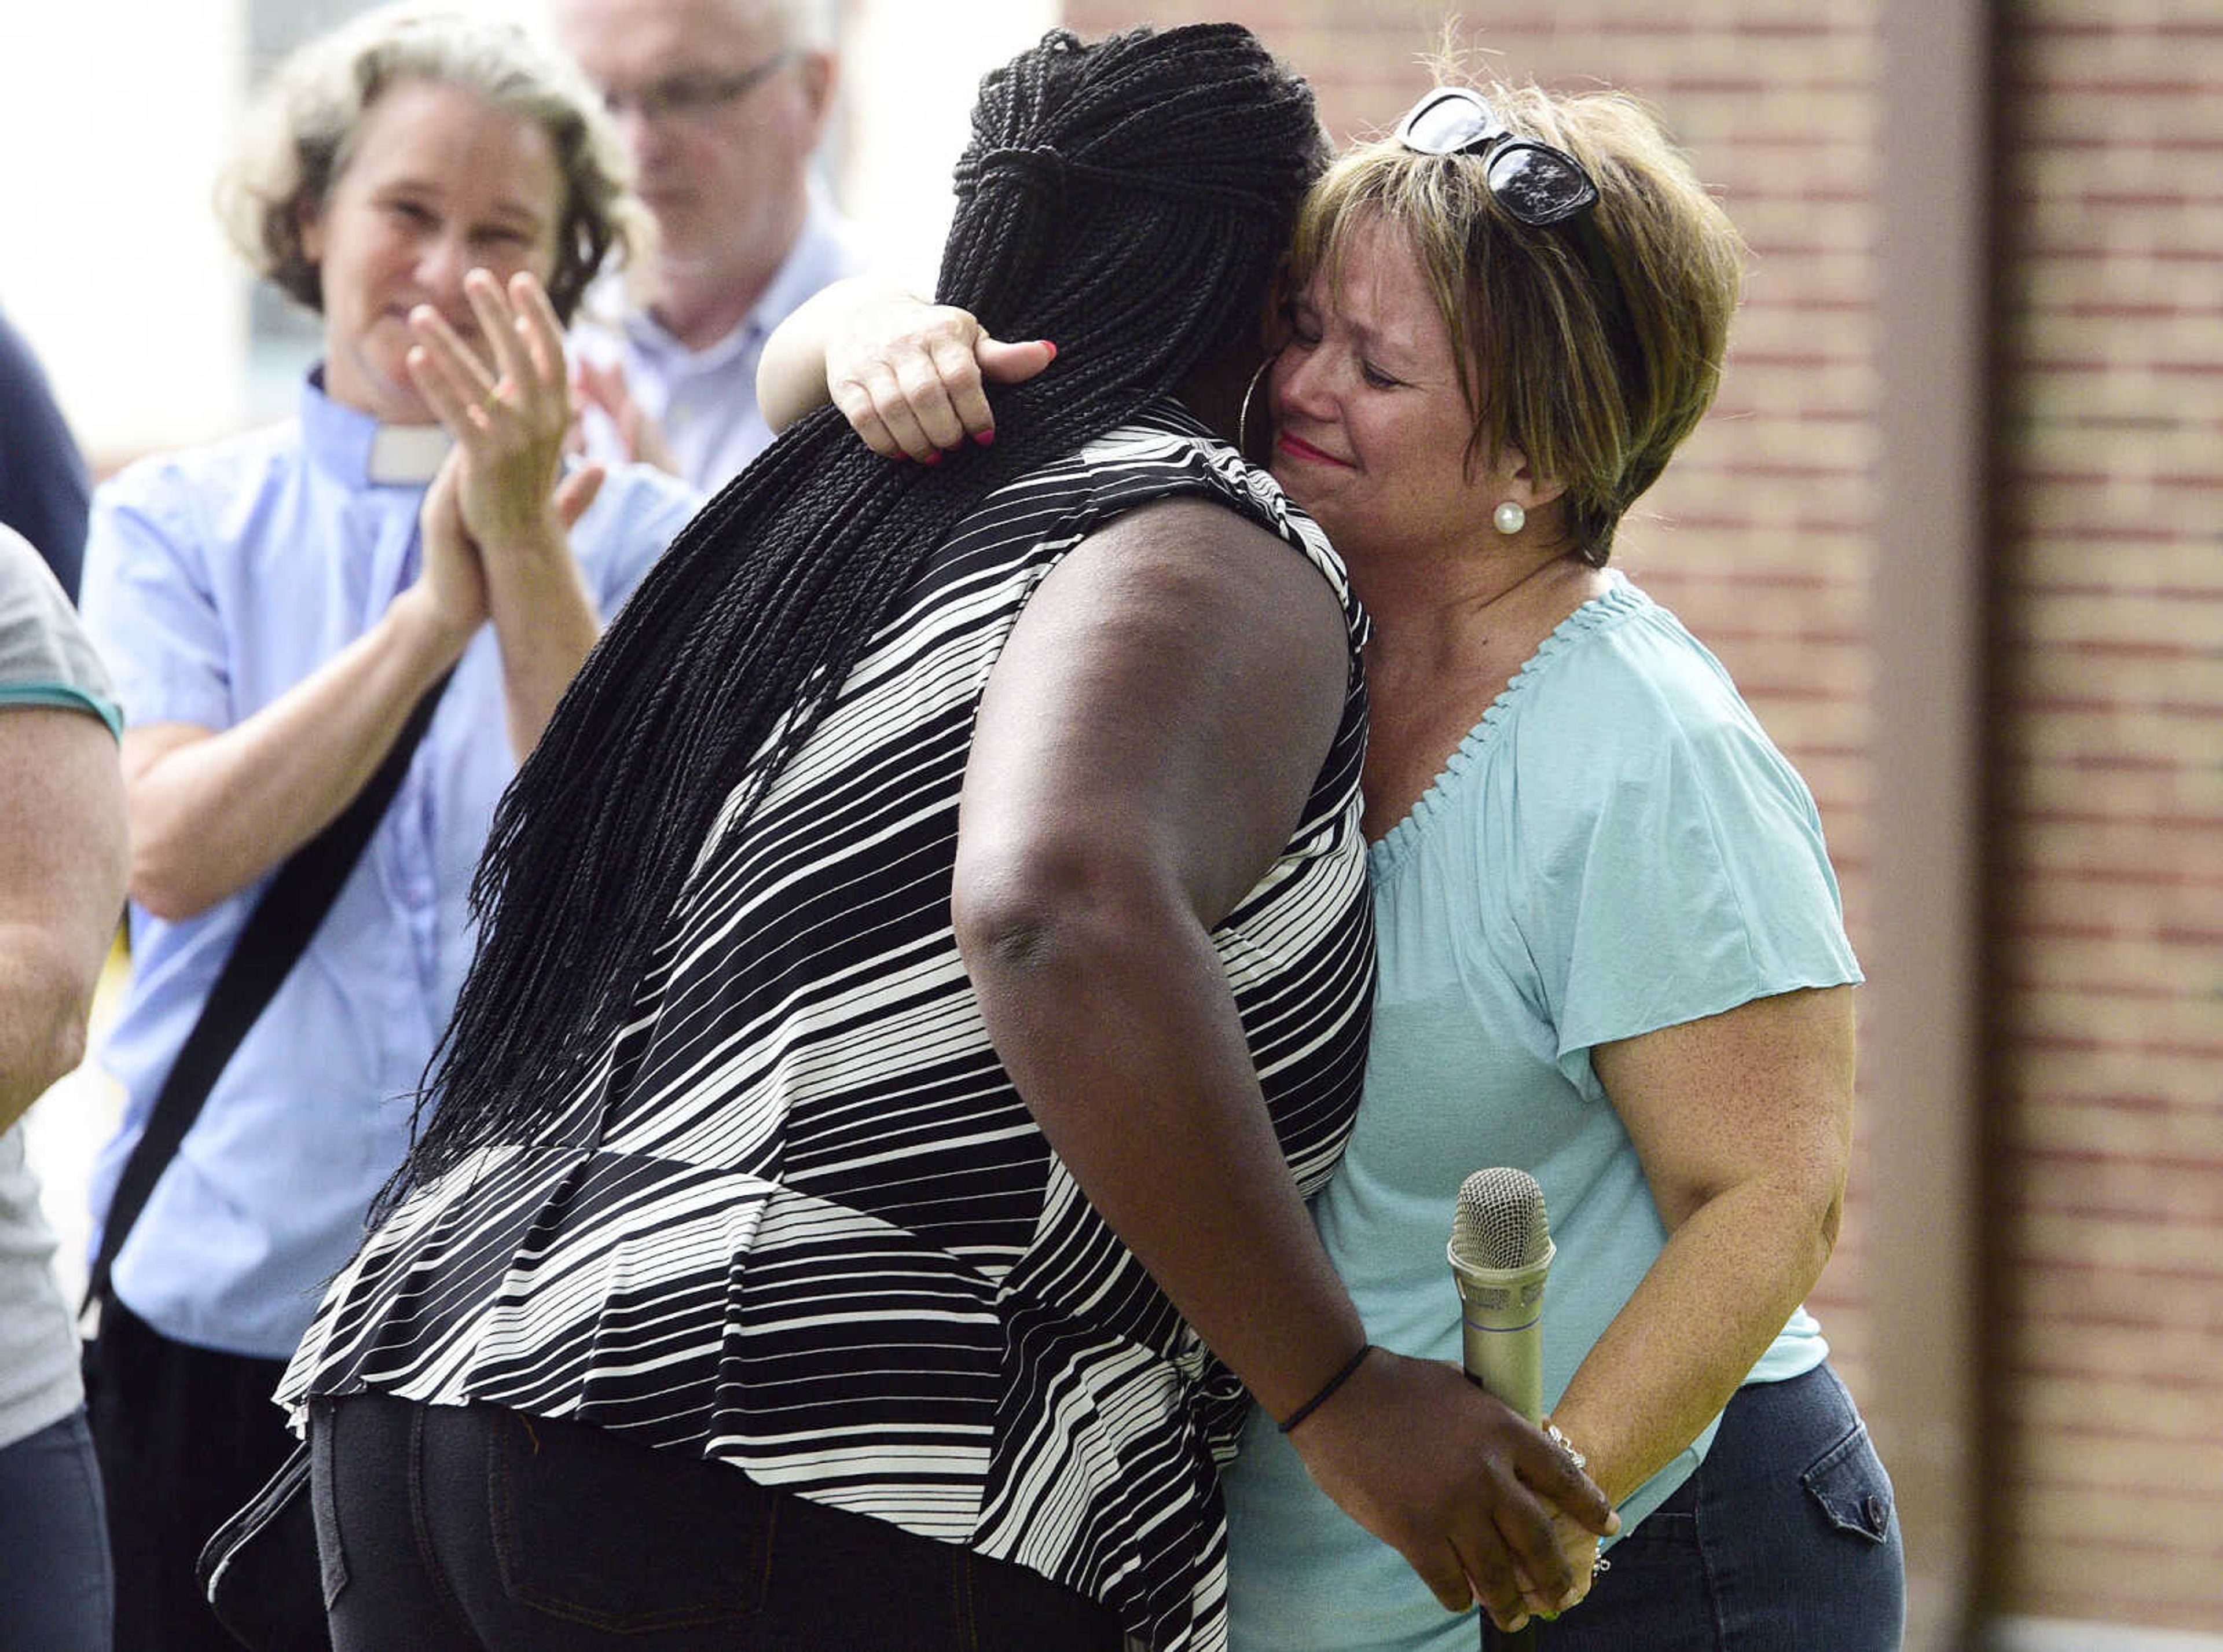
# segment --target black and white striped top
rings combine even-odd
[[[1155,1648],[1222,1646],[1224,1525],[1214,1467],[1234,1448],[1244,1396],[1099,1218],[1042,1138],[992,1049],[954,941],[949,910],[958,800],[976,704],[1023,604],[1067,550],[1118,512],[1170,494],[1205,494],[1270,527],[1310,559],[1342,598],[1351,638],[1350,691],[1332,752],[1286,851],[1214,935],[1285,1151],[1307,1194],[1335,1165],[1359,1096],[1374,964],[1357,799],[1364,733],[1361,613],[1325,537],[1263,477],[1171,405],[989,497],[930,561],[916,591],[851,674],[831,712],[738,831],[721,815],[639,996],[638,1014],[541,1145],[487,1147],[406,1199],[332,1285],[279,1391],[282,1404],[369,1387],[437,1404],[481,1402],[588,1423],[736,1466],[758,1481],[1031,1567],[1105,1603]]]

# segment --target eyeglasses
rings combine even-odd
[[[1423,97],[1398,124],[1394,140],[1408,150],[1426,155],[1476,154],[1483,160],[1485,182],[1493,199],[1520,223],[1542,229],[1566,223],[1599,300],[1611,345],[1624,364],[1641,373],[1642,356],[1622,286],[1590,212],[1599,198],[1595,181],[1574,155],[1540,141],[1515,136],[1493,106],[1477,92],[1464,87],[1440,87]]]
[[[603,104],[613,116],[620,116],[628,106],[637,110],[644,121],[653,123],[672,121],[702,121],[740,99],[787,66],[799,54],[792,50],[781,52],[762,63],[730,75],[682,74],[664,78],[633,93],[605,91]]]

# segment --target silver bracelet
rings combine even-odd
[[[1552,1437],[1551,1442],[1567,1454],[1567,1460],[1581,1471],[1590,1467],[1590,1460],[1574,1448],[1574,1442],[1559,1431],[1559,1423],[1544,1423],[1542,1431]],[[1599,1554],[1590,1564],[1590,1576],[1594,1579],[1611,1570],[1615,1564]]]
[[[1554,1423],[1546,1422],[1546,1435],[1566,1455],[1578,1471],[1587,1470],[1587,1458]],[[1595,1557],[1592,1573],[1593,1580],[1610,1569],[1610,1561],[1601,1552]]]
[[[1578,1470],[1587,1470],[1587,1458],[1560,1429],[1555,1423],[1546,1423],[1545,1431],[1572,1462]]]

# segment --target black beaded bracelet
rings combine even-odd
[[[1336,1393],[1357,1370],[1375,1347],[1368,1341],[1306,1402],[1288,1418],[1277,1425],[1283,1435],[1289,1434]]]

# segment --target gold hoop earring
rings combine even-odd
[[[1278,359],[1277,350],[1260,363],[1247,384],[1238,415],[1237,447],[1239,452],[1248,453],[1248,427],[1253,399],[1260,383]]]

